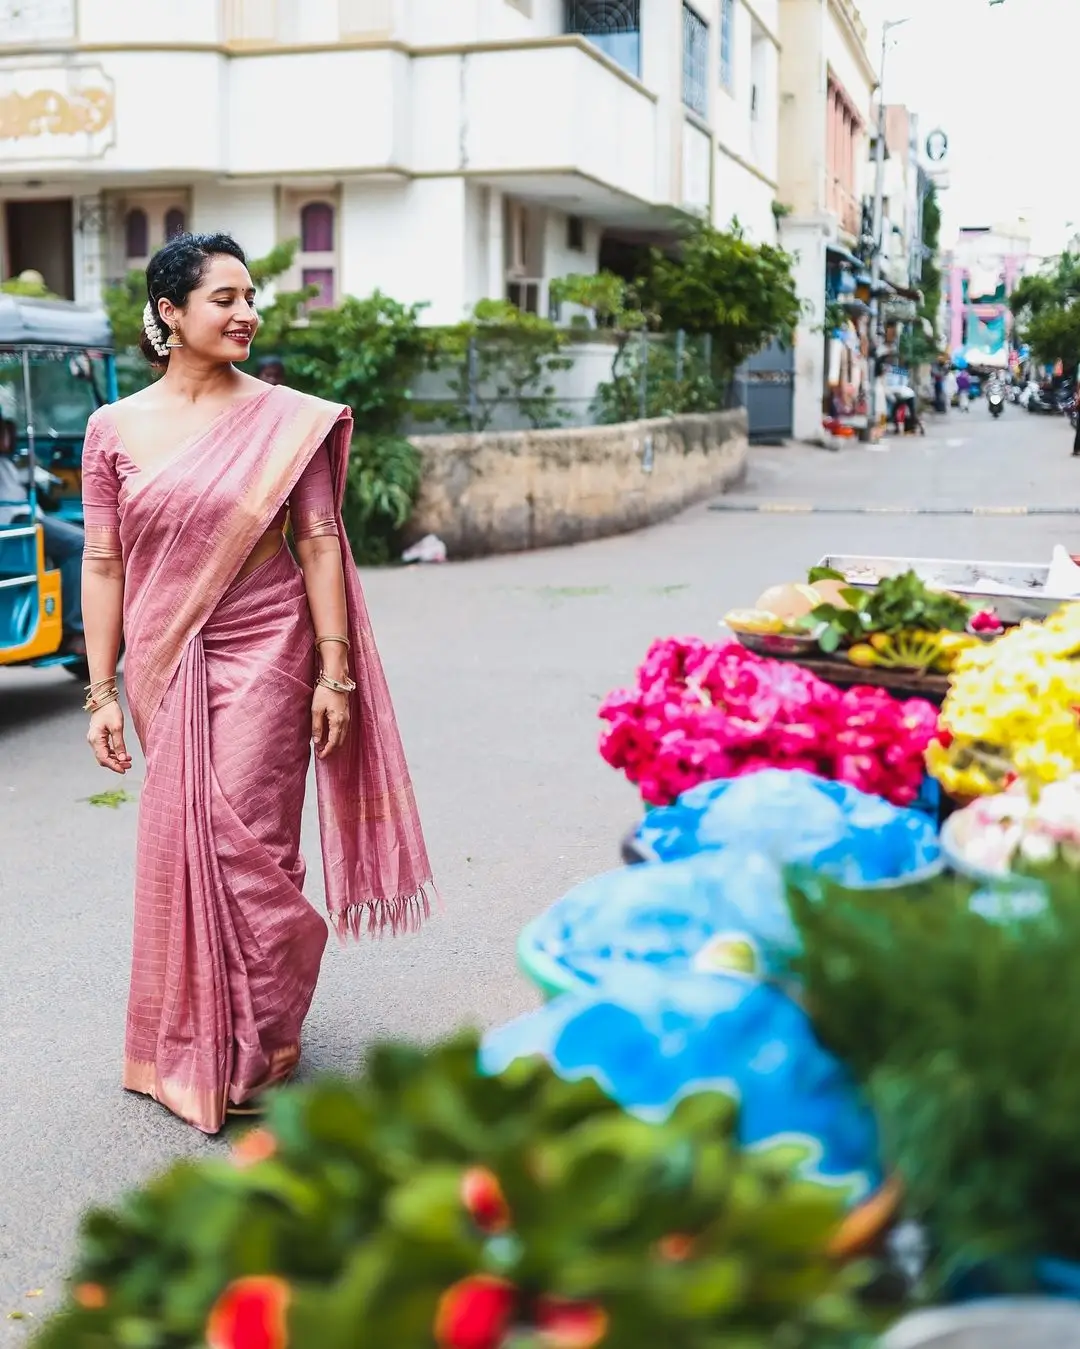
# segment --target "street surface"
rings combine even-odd
[[[436,1037],[465,1024],[495,1024],[533,1006],[536,999],[514,968],[515,939],[526,920],[578,881],[617,863],[619,838],[636,818],[635,793],[596,755],[597,706],[608,689],[628,680],[654,635],[693,632],[713,636],[726,609],[749,605],[769,583],[797,579],[828,551],[1048,561],[1053,543],[1080,544],[1080,519],[1052,516],[763,513],[700,508],[651,531],[570,549],[365,575],[374,622],[399,710],[446,912],[416,937],[346,949],[330,946],[306,1035],[303,1073],[351,1069],[372,1040],[388,1036]],[[83,740],[85,719],[77,683],[61,673],[0,672],[0,901],[3,911],[0,1023],[4,1045],[0,1126],[0,1344],[20,1342],[31,1322],[4,1319],[12,1312],[43,1314],[57,1294],[80,1210],[106,1200],[179,1155],[208,1155],[226,1148],[228,1136],[209,1141],[145,1099],[118,1088],[128,965],[135,806],[95,807],[86,798],[122,786],[138,794],[141,760],[125,784],[97,768]],[[834,453],[794,446],[753,450],[748,478],[724,503],[752,508],[792,502],[871,507],[936,504],[957,507],[1080,506],[1080,460],[1070,460],[1071,432],[1062,418],[1039,419],[1011,407],[996,425],[982,405],[932,424],[929,437]],[[305,833],[312,897],[320,898],[314,818]]]

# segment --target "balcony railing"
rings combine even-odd
[[[857,237],[861,229],[861,209],[857,199],[841,179],[835,178],[831,181],[828,204],[829,210],[838,217],[841,229],[853,237]]]

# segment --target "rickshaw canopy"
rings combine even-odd
[[[107,315],[102,309],[61,300],[50,300],[0,293],[0,347],[38,346],[76,349],[113,350],[113,338]]]

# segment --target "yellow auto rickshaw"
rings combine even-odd
[[[103,311],[63,301],[37,299],[0,293],[0,576],[0,667],[61,665],[80,676],[86,665],[83,655],[65,650],[62,577],[46,550],[43,523],[49,516],[82,527],[81,458],[87,419],[96,408],[117,398],[116,367],[110,326]]]

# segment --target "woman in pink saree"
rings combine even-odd
[[[131,768],[115,678],[122,630],[125,644],[124,686],[147,769],[139,810],[132,976],[127,1020],[123,1085],[151,1097],[206,1133],[219,1131],[228,1113],[252,1113],[260,1094],[293,1074],[327,936],[327,925],[305,899],[299,827],[314,740],[319,818],[328,910],[339,935],[413,929],[428,914],[431,872],[397,725],[356,572],[348,557],[340,511],[353,421],[348,409],[239,373],[232,362],[247,358],[258,321],[243,252],[227,235],[174,238],[149,264],[144,350],[166,374],[150,388],[94,414],[84,448],[85,549],[83,603],[90,674],[88,739],[101,765],[121,774]],[[296,561],[284,539],[287,518],[295,541]]]

